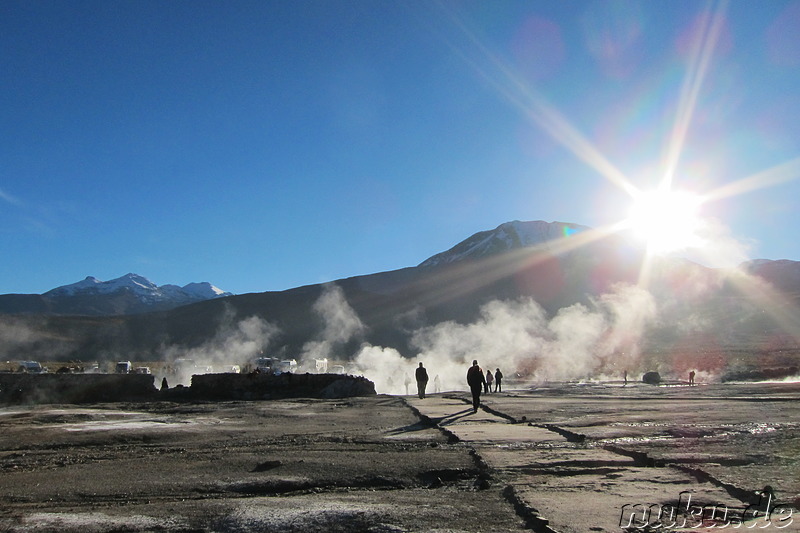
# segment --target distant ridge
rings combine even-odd
[[[207,282],[190,283],[182,287],[170,284],[159,286],[141,275],[129,273],[118,278],[107,281],[102,281],[90,275],[81,281],[55,288],[41,295],[0,295],[0,313],[17,313],[66,314],[95,316],[132,314],[155,311],[162,311],[188,304],[232,295]]]
[[[542,329],[542,341],[581,339],[579,324],[602,328],[605,321],[580,322],[584,315],[636,324],[643,309],[656,314],[639,340],[628,340],[627,327],[600,341],[617,343],[622,353],[632,341],[652,361],[679,361],[721,370],[723,364],[742,365],[790,366],[800,359],[800,334],[794,318],[800,316],[800,261],[756,259],[733,269],[716,269],[672,257],[649,258],[647,286],[641,287],[642,252],[614,236],[588,240],[588,227],[562,222],[512,221],[473,235],[415,267],[361,275],[279,291],[229,295],[207,283],[157,286],[135,273],[105,283],[92,277],[39,295],[0,295],[0,357],[20,359],[99,360],[122,354],[129,360],[148,360],[171,346],[184,351],[197,346],[220,344],[221,335],[238,339],[244,330],[254,330],[272,353],[294,359],[321,347],[345,361],[367,346],[391,348],[407,357],[421,353],[420,342],[447,342],[453,329],[470,333],[476,324],[484,334],[500,336],[504,323],[489,319],[501,306],[508,322],[527,316],[521,306],[533,301],[543,323],[554,319],[561,330]],[[503,351],[523,350],[535,365],[544,345],[528,346],[509,344]],[[359,326],[343,336],[328,325],[332,322]],[[171,296],[181,292],[184,298],[196,298],[198,293],[211,298],[178,304]],[[564,244],[577,234],[573,247]]]

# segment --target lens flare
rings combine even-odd
[[[636,238],[644,242],[650,253],[661,254],[700,246],[702,242],[698,234],[701,223],[699,215],[699,208],[702,202],[700,197],[691,193],[680,191],[660,191],[636,194],[629,216],[628,222]]]

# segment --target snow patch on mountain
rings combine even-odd
[[[170,284],[159,286],[148,279],[137,274],[129,273],[124,276],[108,281],[101,281],[94,277],[90,276],[79,282],[58,287],[44,294],[49,296],[104,295],[109,295],[124,291],[130,292],[141,301],[149,303],[171,301],[178,303],[204,300],[233,295],[206,282],[198,283],[190,283],[183,287]]]
[[[453,263],[467,259],[475,259],[515,249],[534,246],[542,246],[549,250],[549,244],[561,239],[568,238],[573,234],[589,230],[589,227],[569,223],[537,221],[513,221],[502,224],[495,229],[477,233],[448,250],[433,256],[420,264],[421,268]]]
[[[202,299],[211,299],[225,296],[229,296],[232,294],[222,290],[207,282],[202,282],[200,283],[190,283],[181,288],[182,290],[190,294],[192,294]]]

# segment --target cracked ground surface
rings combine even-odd
[[[757,491],[770,484],[783,514],[753,525],[800,532],[800,514],[785,520],[800,491],[800,386],[795,384],[665,387],[563,384],[485,396],[482,409],[473,415],[467,392],[436,394],[425,399],[382,396],[329,401],[309,400],[253,402],[50,405],[0,408],[0,531],[61,531],[102,532],[141,531],[280,531],[405,532],[550,531],[563,532],[620,531],[626,505],[676,505],[683,492],[704,508],[714,502],[737,510],[758,502]],[[628,530],[647,530],[643,522],[632,521]],[[684,531],[696,524],[683,521]]]
[[[493,483],[506,486],[508,499],[516,501],[518,510],[535,530],[560,532],[668,530],[696,530],[705,527],[740,529],[772,528],[787,531],[800,531],[800,514],[797,510],[800,486],[800,384],[738,384],[671,387],[558,384],[521,392],[483,395],[482,410],[473,415],[464,394],[446,394],[433,401],[410,399],[411,405],[462,442],[469,442],[486,464]],[[772,517],[741,522],[740,518],[749,505],[751,518],[764,508],[765,499],[760,493],[767,484],[773,488]],[[669,511],[673,506],[683,510],[658,520],[655,510]],[[704,523],[699,517],[702,510],[708,518]]]

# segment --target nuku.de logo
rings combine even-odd
[[[793,523],[793,509],[787,505],[776,503],[773,490],[769,486],[759,493],[759,501],[755,504],[733,508],[720,504],[708,504],[692,503],[692,491],[682,491],[676,504],[627,504],[622,507],[620,516],[619,527],[626,531],[655,531],[661,529],[667,530],[727,528],[732,529],[763,529],[771,527],[782,529]]]

